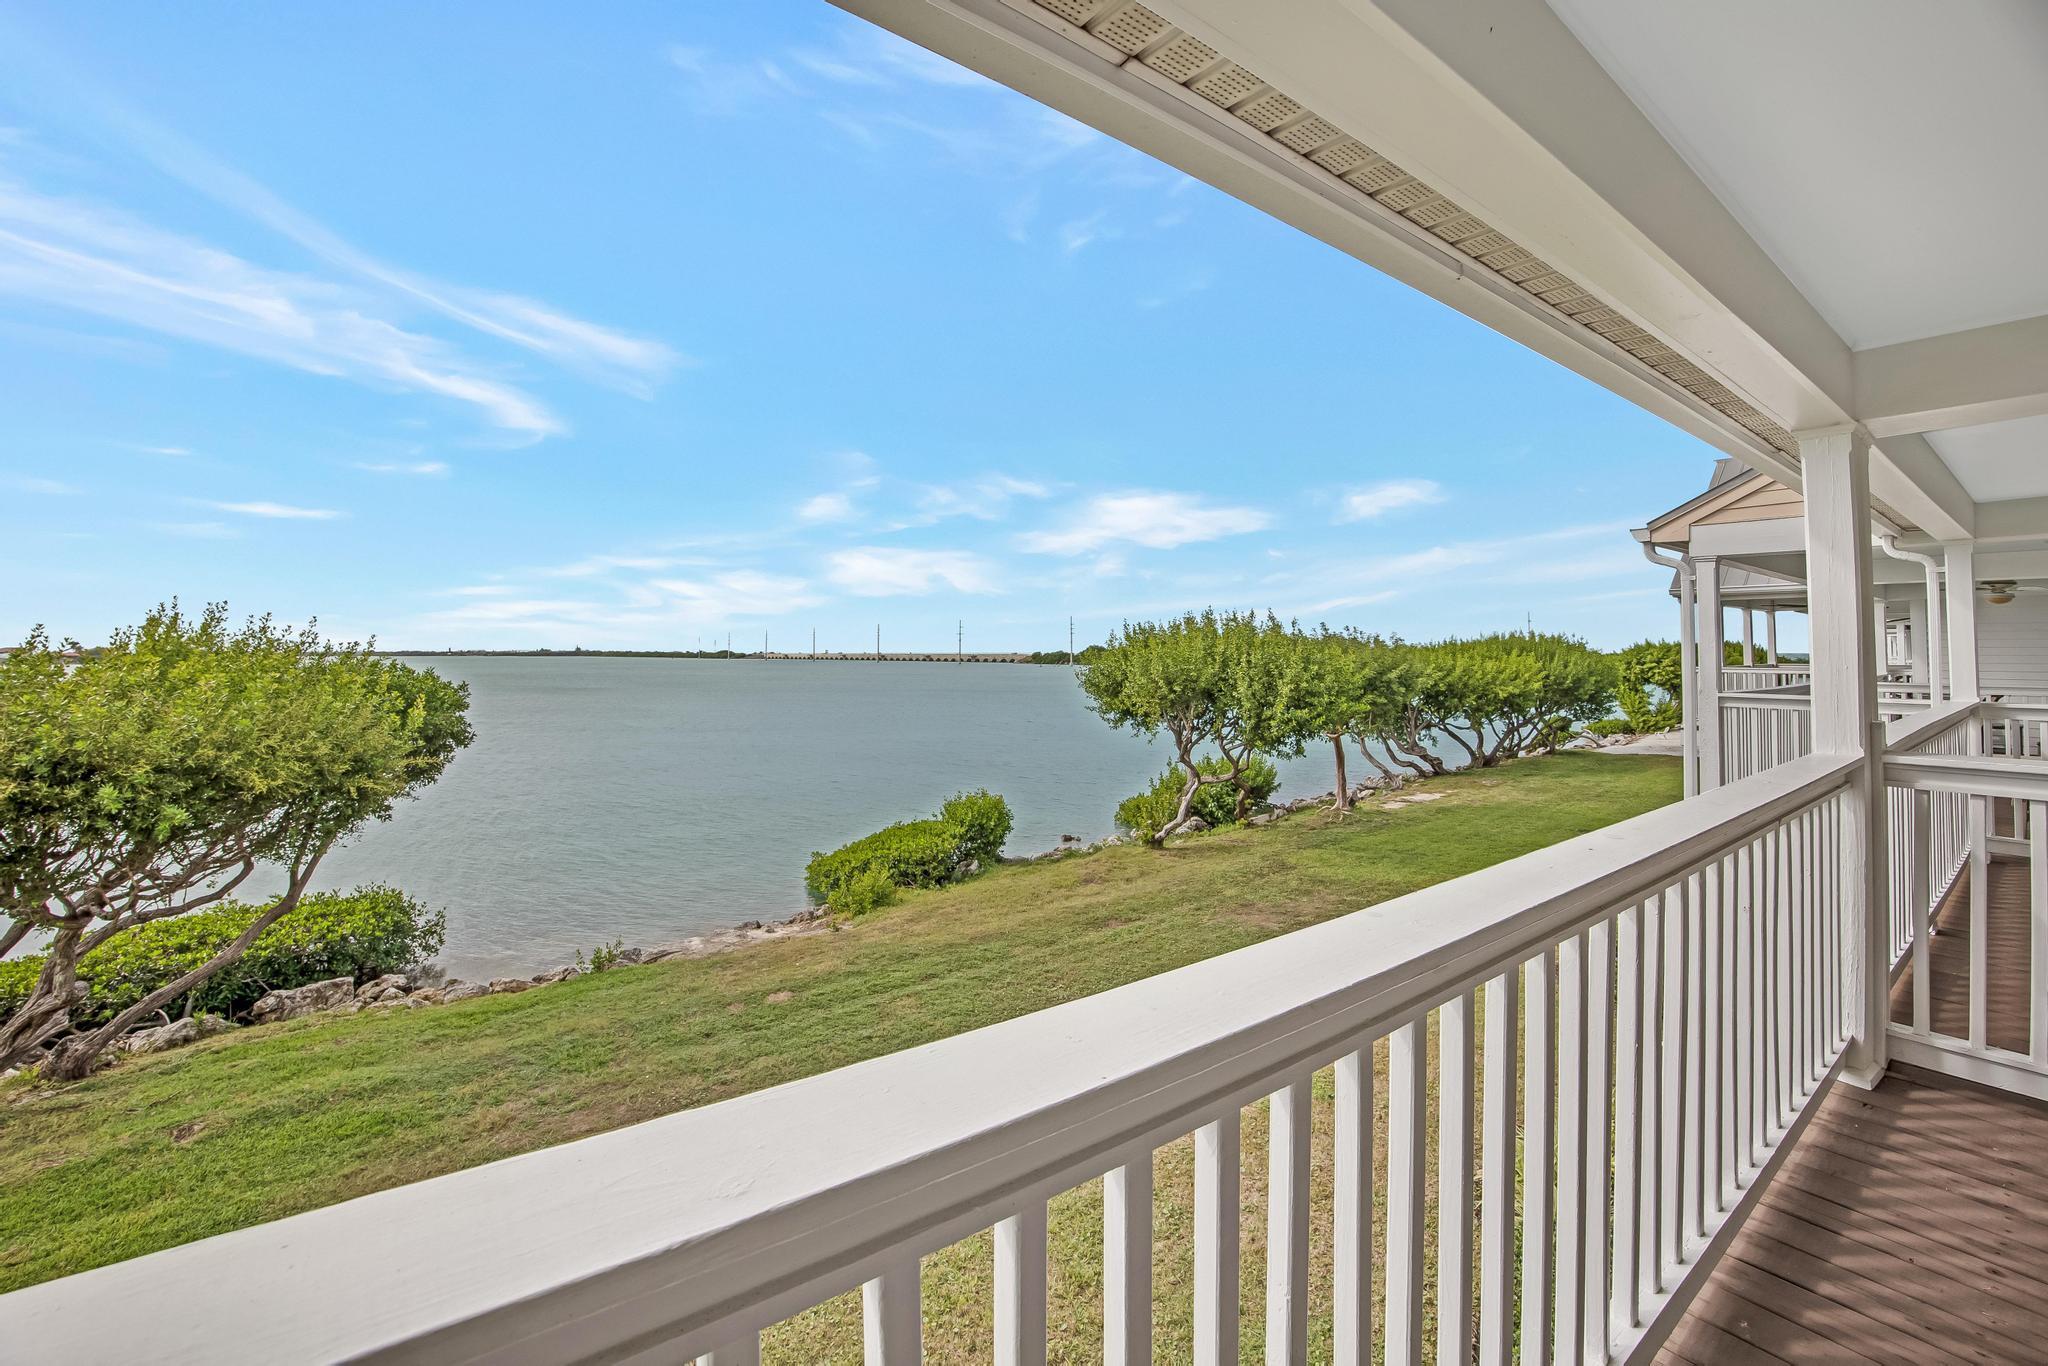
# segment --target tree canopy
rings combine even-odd
[[[1455,767],[1488,767],[1562,740],[1573,728],[1607,715],[1615,700],[1613,661],[1575,638],[1524,631],[1419,645],[1322,627],[1312,633],[1282,625],[1274,616],[1205,611],[1157,623],[1128,624],[1082,670],[1082,684],[1098,713],[1112,725],[1170,738],[1184,783],[1176,817],[1151,827],[1156,841],[1181,828],[1202,785],[1228,782],[1238,787],[1237,815],[1242,818],[1249,795],[1243,776],[1255,755],[1299,755],[1310,742],[1331,742],[1336,763],[1337,805],[1348,806],[1345,742],[1348,738],[1386,777],[1439,775]],[[1204,752],[1213,752],[1223,762],[1202,764]]]
[[[220,604],[193,618],[172,604],[93,651],[54,648],[40,630],[0,662],[0,915],[0,957],[40,930],[49,937],[43,973],[30,997],[0,1027],[0,1067],[31,1060],[55,1040],[44,1069],[53,1076],[81,1075],[116,1037],[232,960],[302,896],[320,860],[337,841],[434,781],[470,738],[467,688],[353,645],[323,642],[312,627],[290,632],[261,617],[232,629]],[[92,1030],[61,1038],[79,994],[76,959],[121,931],[221,902],[265,864],[284,870],[286,893],[215,958]]]

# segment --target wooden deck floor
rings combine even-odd
[[[1829,1095],[1657,1360],[1661,1363],[1802,1363],[2048,1362],[2048,1105],[1896,1064],[1875,1092],[1839,1085]],[[1990,1033],[1994,1046],[2026,1046],[2026,866],[1996,862],[1992,865]],[[1940,911],[1946,930],[1931,943],[1934,1028],[1962,1035],[1967,1027],[1967,890],[1959,887]],[[1895,1018],[1910,1019],[1910,973],[1894,992]]]

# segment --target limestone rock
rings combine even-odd
[[[563,967],[538,975],[531,979],[530,985],[548,985],[581,975],[583,970],[572,965]],[[498,990],[499,984],[495,981],[492,985],[492,991]]]
[[[403,974],[385,974],[359,987],[356,992],[357,999],[366,1002],[387,999],[394,991],[401,996],[409,991],[411,984],[409,978]]]
[[[163,1026],[133,1032],[122,1038],[119,1045],[121,1051],[137,1054],[149,1054],[187,1045],[234,1028],[232,1023],[218,1016],[200,1015],[178,1020]]]
[[[303,1016],[353,1005],[355,1000],[355,984],[350,977],[340,977],[297,987],[268,993],[257,1001],[251,1010],[251,1019],[256,1023],[266,1023],[299,1018]]]
[[[531,989],[536,983],[526,979],[494,979],[489,985],[488,990],[490,994],[513,994]]]
[[[442,989],[440,994],[441,1002],[445,1004],[485,996],[491,993],[491,987],[483,983],[460,982]]]

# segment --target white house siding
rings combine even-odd
[[[1978,651],[1981,690],[1987,694],[2015,694],[2048,696],[2048,592],[2021,592],[2008,604],[1992,605],[1980,594],[1977,599]]]

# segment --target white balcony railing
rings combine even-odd
[[[1808,666],[1724,666],[1721,676],[1723,692],[1746,692],[1808,685],[1811,681],[1811,672]]]
[[[2048,707],[1965,703],[1894,728],[1885,770],[1891,809],[1894,948],[1901,954],[1894,973],[1911,971],[1910,1014],[1890,1027],[1893,1057],[2048,1101],[2048,764],[2040,757]],[[1934,922],[1961,878],[1968,884],[1961,935],[1938,941]]]
[[[1412,1363],[1433,1336],[1495,1364],[1548,1345],[1558,1361],[1646,1358],[1839,1067],[1849,952],[1835,894],[1848,786],[1861,761],[1813,755],[1735,785],[1349,916],[1058,1008],[772,1089],[0,1296],[0,1342],[22,1360],[505,1362],[753,1362],[762,1330],[835,1295],[863,1288],[868,1362],[891,1366],[920,1360],[920,1258],[984,1229],[995,1229],[995,1360],[1039,1364],[1047,1350],[1047,1200],[1104,1176],[1103,1359],[1151,1360],[1154,1152],[1194,1135],[1195,1358],[1211,1364],[1238,1360],[1240,1117],[1246,1105],[1270,1104],[1264,1341],[1269,1362],[1305,1359],[1310,1267],[1311,1077],[1334,1069],[1334,1331],[1337,1362],[1372,1361],[1372,1304],[1384,1301],[1384,1359]],[[1386,1209],[1384,1264],[1374,1269],[1374,1210]],[[1430,1226],[1440,1231],[1433,1273],[1424,1256]],[[1387,1187],[1371,1188],[1382,1143]]]

